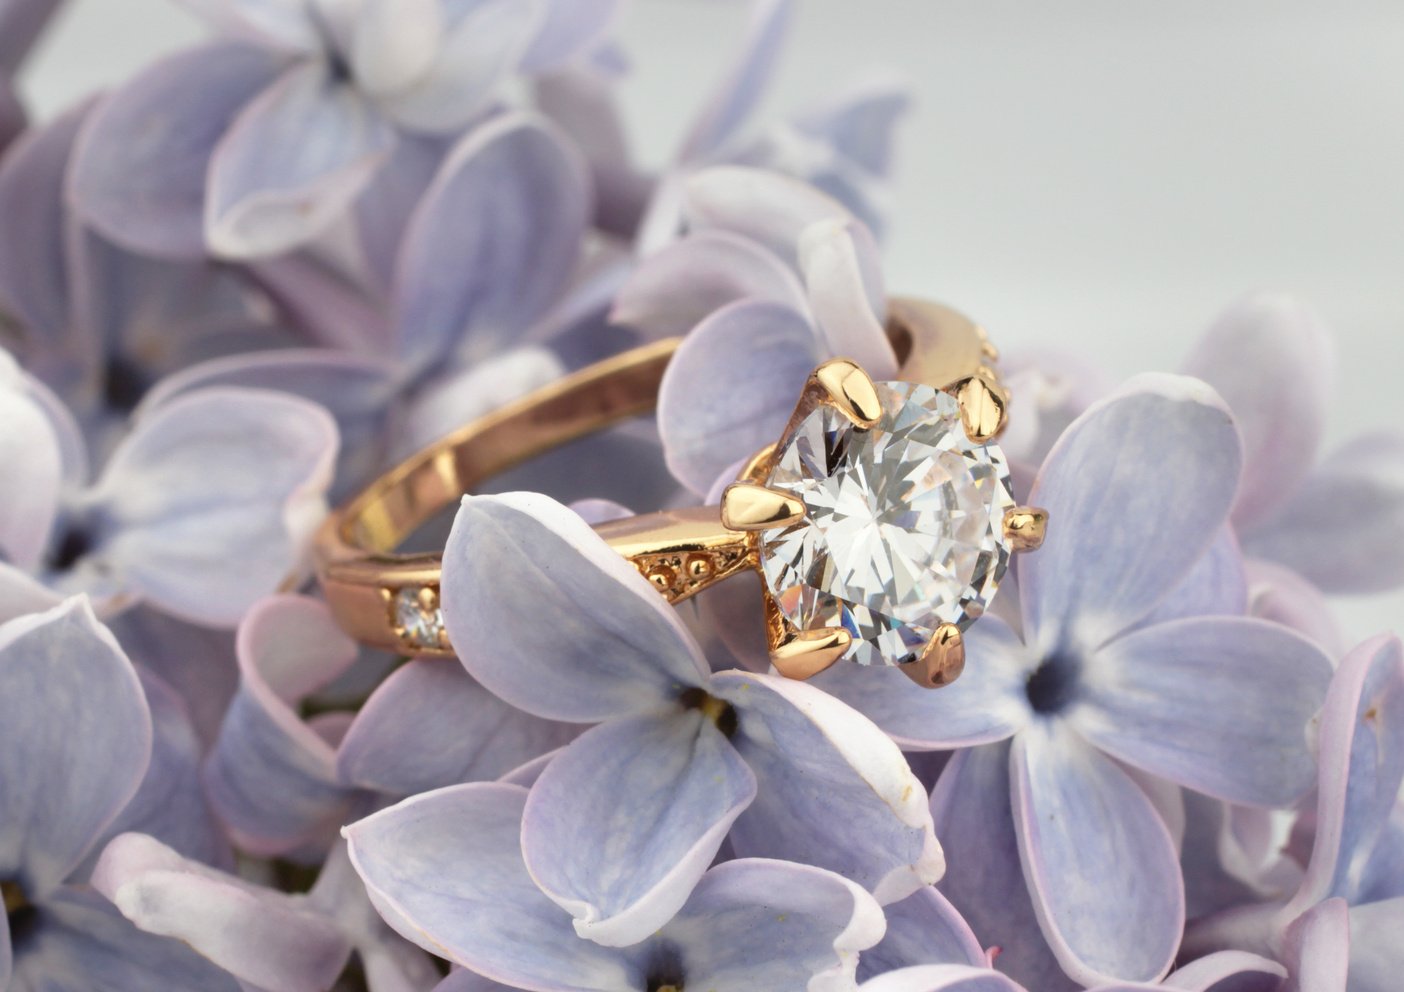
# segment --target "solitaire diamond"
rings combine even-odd
[[[976,444],[966,438],[956,398],[929,386],[902,382],[875,383],[883,413],[873,428],[858,428],[830,405],[819,405],[782,440],[767,487],[793,495],[806,505],[804,520],[760,533],[760,559],[768,587],[783,614],[800,630],[843,625],[853,637],[846,657],[863,665],[894,665],[916,662],[941,623],[964,626],[982,612],[1005,572],[1010,550],[1003,528],[1005,512],[1014,506],[1005,457],[995,444]]]

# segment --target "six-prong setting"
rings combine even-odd
[[[954,682],[965,665],[963,629],[980,616],[998,584],[1012,553],[1040,545],[1048,516],[1040,509],[1014,505],[1006,463],[994,440],[1006,423],[1008,397],[988,367],[941,390],[912,382],[874,382],[858,364],[837,358],[814,369],[781,440],[751,460],[741,478],[724,492],[721,510],[724,526],[745,534],[763,581],[771,662],[783,676],[806,680],[844,659],[868,666],[896,666],[922,686],[934,689]]]

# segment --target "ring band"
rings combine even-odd
[[[330,516],[316,535],[314,565],[328,604],[341,627],[363,644],[420,656],[453,655],[438,608],[441,554],[394,552],[411,533],[493,476],[552,449],[654,409],[664,372],[682,339],[670,339],[636,348],[585,368],[462,427],[403,461]],[[684,600],[718,581],[756,564],[757,530],[778,525],[746,490],[745,479],[756,484],[774,456],[774,445],[754,458],[729,505],[659,511],[595,525],[600,537],[630,561],[672,602]],[[979,327],[956,311],[935,303],[902,298],[891,300],[887,332],[901,363],[901,379],[951,390],[953,383],[977,383],[979,400],[961,408],[982,425],[966,420],[967,433],[984,430],[986,442],[1002,427],[1006,399],[993,365],[998,356]],[[846,632],[827,637],[788,628],[770,596],[766,597],[773,658],[783,674],[805,678],[833,662],[848,645]],[[922,684],[937,685],[952,680],[963,662],[957,627],[933,636],[929,662],[912,675]],[[1004,536],[1017,551],[1041,541],[1042,519],[1037,510],[1019,508],[1004,517]],[[827,363],[855,371],[852,363]]]

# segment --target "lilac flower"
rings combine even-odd
[[[1086,985],[1113,979],[1150,981],[1162,976],[1174,958],[1184,920],[1184,896],[1175,843],[1159,807],[1174,799],[1161,779],[1239,804],[1290,805],[1309,788],[1314,770],[1305,727],[1322,702],[1331,666],[1319,648],[1283,627],[1242,616],[1242,578],[1223,528],[1238,484],[1241,445],[1228,412],[1210,388],[1193,379],[1157,375],[1140,377],[1078,418],[1057,443],[1040,471],[1032,496],[1056,522],[1041,550],[1018,563],[1022,634],[988,615],[967,631],[967,669],[961,680],[940,692],[914,693],[901,673],[834,667],[815,681],[873,718],[906,749],[971,747],[950,759],[931,798],[938,831],[954,855],[943,889],[965,913],[983,941],[1005,947],[1000,966],[1045,990],[1061,982],[1037,931],[1067,975]]]
[[[106,902],[84,886],[87,859],[118,824],[142,820],[169,836],[196,837],[200,824],[183,822],[189,807],[171,792],[182,784],[172,760],[180,744],[153,723],[137,673],[109,632],[97,621],[85,600],[75,597],[48,611],[0,623],[0,720],[6,744],[0,756],[0,881],[8,921],[0,930],[0,985],[10,989],[97,988],[136,992],[152,989],[236,991],[237,986],[178,942],[142,934],[119,916]],[[156,801],[163,789],[175,805]],[[163,765],[152,766],[153,746]],[[191,851],[209,858],[211,850]]]
[[[27,369],[57,391],[78,418],[92,444],[103,453],[149,386],[162,376],[208,357],[286,343],[287,337],[269,324],[269,306],[252,284],[231,269],[200,260],[173,262],[143,258],[121,249],[85,227],[66,204],[64,185],[75,136],[93,107],[87,103],[24,135],[0,165],[0,262],[0,306],[14,321],[15,348]]]
[[[305,542],[325,511],[324,495],[338,443],[334,424],[324,411],[300,399],[273,392],[220,388],[192,392],[144,409],[91,482],[84,443],[70,414],[47,388],[21,371],[7,354],[0,352],[0,446],[8,469],[0,483],[0,618],[53,606],[62,595],[87,592],[106,616],[143,600],[186,621],[231,627],[254,600],[278,586],[301,562]]]
[[[1404,810],[1400,803],[1400,786],[1404,779],[1404,651],[1397,637],[1382,635],[1360,644],[1343,659],[1332,681],[1318,725],[1320,766],[1313,843],[1302,882],[1290,900],[1239,906],[1193,925],[1186,940],[1193,948],[1236,947],[1277,955],[1289,968],[1300,989],[1344,989],[1348,962],[1350,992],[1383,992],[1397,987],[1404,956],[1397,937],[1404,923]]]
[[[344,823],[385,801],[453,783],[496,778],[565,743],[577,733],[574,728],[519,712],[482,689],[458,665],[438,660],[411,661],[394,671],[355,714],[333,709],[304,721],[297,711],[304,700],[344,675],[357,659],[357,646],[338,629],[325,604],[303,596],[276,596],[257,603],[240,626],[238,641],[239,683],[204,771],[212,804],[231,835],[244,851],[267,856],[326,850]]]
[[[206,250],[231,258],[267,257],[307,243],[339,219],[385,166],[406,134],[452,135],[490,111],[501,85],[516,73],[535,73],[566,61],[598,41],[609,25],[615,1],[503,0],[461,5],[443,0],[294,1],[195,0],[194,4],[226,37],[161,61],[116,92],[85,130],[73,176],[73,191],[85,216],[106,235],[138,249],[163,254],[196,255]]]
[[[1245,481],[1233,506],[1232,521],[1247,557],[1291,568],[1327,594],[1376,592],[1404,585],[1404,550],[1379,537],[1404,527],[1404,435],[1393,431],[1360,436],[1318,461],[1321,438],[1335,390],[1333,340],[1315,313],[1289,298],[1264,294],[1247,298],[1225,312],[1206,333],[1187,360],[1186,369],[1217,388],[1233,410],[1245,440]]]
[[[713,674],[673,610],[649,583],[576,515],[543,495],[521,493],[464,499],[445,550],[442,598],[446,626],[468,671],[484,686],[518,708],[552,720],[599,724],[570,744],[541,771],[526,806],[522,845],[533,879],[575,919],[578,933],[609,945],[632,945],[661,926],[678,910],[730,831],[731,846],[739,855],[778,857],[829,868],[865,886],[889,903],[938,878],[943,866],[919,785],[897,748],[862,716],[808,685],[737,671]]]
[[[26,119],[25,111],[13,87],[13,77],[59,5],[59,0],[0,0],[0,153],[23,130]]]
[[[706,870],[670,922],[649,930],[628,947],[607,947],[575,936],[567,914],[535,887],[519,845],[530,803],[526,789],[502,784],[477,784],[448,788],[413,798],[347,828],[352,862],[366,883],[372,901],[395,929],[416,943],[470,970],[451,977],[440,987],[444,992],[514,987],[548,992],[634,992],[639,989],[694,988],[728,992],[762,989],[772,992],[850,989],[858,952],[876,943],[884,930],[881,910],[869,894],[853,883],[822,869],[762,859],[740,859]]]
[[[1116,982],[1091,987],[1088,992],[1152,992],[1159,989],[1173,989],[1182,992],[1221,992],[1230,988],[1238,992],[1280,992],[1284,970],[1273,962],[1253,955],[1224,952],[1194,961],[1173,973],[1160,983]],[[863,983],[859,988],[860,992],[1025,992],[1024,987],[998,972],[954,963],[910,967],[886,973]],[[1041,992],[1041,987],[1036,986],[1033,992]]]
[[[687,181],[685,213],[690,235],[645,260],[616,298],[613,319],[659,337],[685,333],[687,337],[667,370],[660,392],[658,419],[668,465],[677,478],[697,492],[706,494],[721,474],[777,438],[810,371],[817,363],[840,354],[857,360],[877,379],[893,377],[897,361],[882,329],[886,303],[872,236],[836,202],[813,188],[774,173],[729,166],[700,171]]]
[[[269,992],[317,992],[332,987],[353,951],[357,953],[371,992],[428,992],[440,978],[426,955],[394,934],[375,913],[340,844],[331,852],[310,893],[289,895],[187,859],[145,834],[125,833],[111,840],[93,872],[92,885],[144,932],[177,939],[245,984]]]

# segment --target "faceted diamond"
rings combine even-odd
[[[404,640],[413,647],[441,647],[444,630],[442,612],[438,605],[437,592],[423,587],[406,587],[399,590],[393,601],[394,624],[399,629]]]
[[[767,486],[802,499],[807,511],[802,522],[760,533],[760,558],[767,584],[781,611],[801,630],[842,624],[854,638],[846,657],[863,665],[899,665],[917,660],[939,626],[948,622],[963,627],[982,612],[1005,572],[1010,551],[1003,530],[1004,513],[1013,506],[1007,463],[996,444],[977,445],[966,438],[955,397],[926,385],[894,382],[875,384],[884,412],[872,429],[857,428],[830,405],[817,406],[782,442]]]

